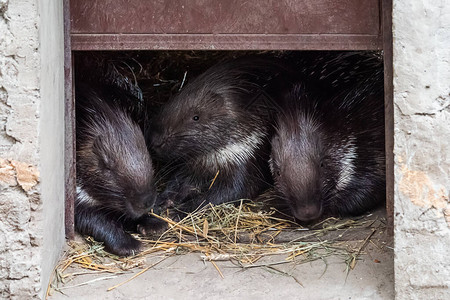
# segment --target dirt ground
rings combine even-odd
[[[332,256],[325,259],[297,265],[294,262],[268,265],[272,263],[285,262],[285,256],[271,256],[257,262],[267,266],[244,269],[228,261],[216,262],[223,278],[211,262],[203,261],[200,254],[193,253],[168,257],[153,255],[145,258],[145,265],[140,269],[135,269],[119,275],[105,273],[97,274],[75,267],[71,267],[70,273],[82,272],[87,274],[77,276],[60,287],[60,291],[52,291],[49,300],[82,299],[269,299],[394,299],[393,258],[393,251],[388,247],[380,249],[369,243],[353,269],[347,275],[346,270],[345,257]],[[128,282],[110,291],[108,289],[129,279],[134,275],[157,262],[160,262]]]

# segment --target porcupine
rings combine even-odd
[[[93,88],[84,84],[78,84],[76,92],[76,148],[77,194],[75,202],[75,230],[82,234],[91,235],[95,240],[103,242],[107,251],[122,256],[132,255],[140,250],[141,243],[124,230],[138,231],[143,234],[149,234],[164,228],[164,223],[152,218],[147,214],[154,204],[156,196],[153,165],[141,129],[131,118],[124,108],[114,101],[108,102],[104,95],[112,95],[113,87],[108,87],[106,92],[102,87]],[[125,94],[118,93],[120,98]]]
[[[271,169],[274,177],[276,189],[280,197],[290,208],[294,216],[300,221],[311,221],[323,215],[357,215],[383,202],[385,196],[384,108],[383,74],[381,61],[374,61],[364,55],[354,54],[335,59],[321,65],[330,68],[327,72],[314,71],[323,74],[313,79],[306,79],[307,83],[297,83],[283,98],[276,123],[276,133],[272,140]],[[340,69],[339,74],[329,74],[342,59],[353,61],[346,61],[346,67]],[[325,90],[319,91],[318,86]]]
[[[247,57],[217,64],[210,68],[184,87],[179,93],[166,104],[152,121],[151,147],[159,157],[171,163],[168,165],[174,170],[170,175],[166,189],[161,195],[160,201],[175,205],[185,212],[189,212],[207,203],[217,204],[244,198],[252,198],[268,186],[271,181],[270,171],[267,162],[270,154],[271,108],[269,97],[270,89],[278,85],[283,74],[284,67],[274,60]]]

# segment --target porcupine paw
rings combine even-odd
[[[166,222],[157,218],[150,216],[146,216],[140,220],[139,221],[137,225],[137,232],[142,235],[145,236],[150,236],[159,235],[163,233],[163,232],[167,230],[168,226]]]
[[[131,256],[136,254],[141,251],[142,243],[134,238],[129,234],[124,232],[120,237],[115,237],[111,243],[105,243],[105,250],[113,254],[120,256]]]

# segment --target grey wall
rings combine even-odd
[[[40,113],[40,125],[39,132],[40,154],[41,190],[43,225],[43,238],[41,268],[41,275],[42,293],[44,294],[48,284],[48,280],[59,257],[64,240],[64,152],[64,58],[63,5],[63,1],[41,0],[39,4],[40,20],[39,32],[40,50]]]
[[[0,263],[0,296],[25,299],[35,297],[40,289],[40,267],[41,255],[39,250],[42,243],[42,223],[36,219],[42,207],[39,185],[35,182],[39,179],[38,168],[39,156],[38,129],[39,125],[38,110],[40,100],[39,93],[39,68],[38,13],[35,1],[0,1],[0,117],[1,121],[0,134],[0,171],[2,175],[0,179]]]
[[[63,190],[64,186],[63,169],[63,77],[62,8],[61,1],[15,0],[0,0],[0,298],[25,299],[39,298],[44,295],[50,273],[60,253],[64,241],[63,228]]]
[[[450,178],[450,2],[446,0],[430,0],[416,1],[394,0],[393,19],[394,55],[395,154],[395,286],[397,299],[450,299],[450,269],[449,264],[450,242],[450,207],[449,200]]]

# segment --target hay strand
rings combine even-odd
[[[82,273],[78,272],[70,273],[71,267],[78,267],[90,272],[116,274],[145,266],[145,258],[151,255],[164,256],[161,260],[145,268],[125,281],[107,290],[112,290],[134,279],[170,256],[191,253],[200,253],[203,260],[211,263],[217,271],[220,277],[225,278],[217,262],[229,261],[239,268],[272,268],[278,265],[293,263],[299,264],[325,258],[332,255],[342,256],[347,263],[347,272],[356,266],[357,259],[369,242],[374,243],[373,238],[376,233],[383,231],[385,224],[379,217],[347,219],[327,218],[309,228],[302,227],[275,209],[262,203],[245,200],[240,200],[233,203],[226,203],[215,206],[210,204],[188,215],[180,221],[175,221],[166,215],[148,214],[167,223],[169,228],[159,236],[151,237],[144,237],[134,234],[144,245],[142,253],[129,257],[118,257],[104,251],[102,244],[87,238],[85,243],[71,243],[68,253],[55,272],[57,279],[52,285],[52,289],[59,290],[58,284],[62,284]],[[275,255],[285,255],[284,259],[271,262],[259,261],[263,258]],[[347,238],[356,241],[356,246],[352,248],[345,242],[341,242]],[[360,233],[355,239],[355,231]],[[297,283],[301,284],[297,278],[293,278]],[[361,234],[370,231],[366,236]]]

